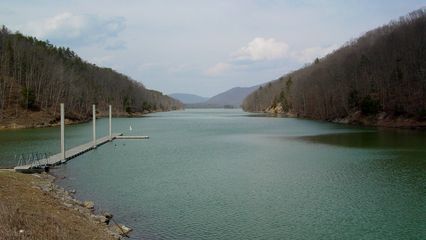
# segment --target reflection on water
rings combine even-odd
[[[413,171],[412,177],[414,181],[421,180],[424,176],[424,171],[426,171],[426,132],[422,131],[407,130],[401,129],[381,129],[379,130],[375,130],[356,132],[342,133],[324,134],[312,136],[304,136],[295,138],[313,144],[324,144],[334,146],[347,148],[370,149],[372,154],[376,154],[379,156],[388,156],[388,157],[376,162],[383,167],[394,169],[391,171],[402,171],[406,170]]]
[[[338,133],[299,137],[301,139],[309,142],[355,148],[364,148],[371,149],[369,148],[383,149],[406,150],[415,150],[426,151],[426,133],[421,131],[387,129],[363,132]]]

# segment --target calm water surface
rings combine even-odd
[[[131,236],[136,239],[411,239],[426,239],[426,133],[406,130],[380,130],[304,120],[280,118],[269,118],[236,110],[188,110],[179,112],[158,113],[142,118],[122,118],[113,120],[115,131],[129,133],[129,125],[133,127],[132,135],[150,135],[150,140],[117,140],[85,154],[54,170],[55,174],[67,177],[58,183],[68,188],[76,188],[78,198],[95,200],[99,210],[113,211],[116,220],[137,229]],[[2,165],[14,165],[8,159],[18,152],[43,151],[57,153],[59,148],[59,128],[0,132],[0,157]],[[91,138],[91,123],[66,127],[67,148],[87,141]],[[107,119],[100,119],[98,123],[99,135],[105,135],[107,131]]]

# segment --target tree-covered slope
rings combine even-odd
[[[57,113],[59,103],[64,102],[66,106],[66,118],[81,120],[89,118],[92,104],[97,104],[99,111],[105,111],[109,104],[113,105],[115,113],[123,114],[130,113],[139,113],[153,111],[163,111],[181,108],[181,103],[159,92],[147,89],[140,83],[109,68],[102,68],[83,60],[68,48],[54,46],[48,42],[38,40],[32,37],[25,36],[19,33],[11,33],[4,25],[0,32],[0,121],[21,117],[21,112],[45,112],[51,115]]]
[[[311,65],[290,73],[260,88],[245,99],[242,107],[247,111],[265,111],[287,113],[293,115],[315,119],[332,120],[345,118],[349,121],[355,121],[360,118],[369,118],[374,120],[404,118],[424,122],[426,117],[426,9],[420,9],[386,25],[368,32],[358,39],[349,42],[324,58],[315,60]]]

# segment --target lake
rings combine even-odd
[[[131,238],[142,239],[426,239],[426,131],[367,128],[299,119],[267,117],[261,114],[246,113],[240,110],[212,110],[201,109],[151,114],[141,118],[113,118],[113,132],[122,132],[128,135],[150,135],[150,140],[116,140],[78,157],[51,172],[64,178],[57,183],[68,189],[77,189],[77,198],[84,200],[94,200],[99,211],[106,210],[113,213],[116,221],[135,228]],[[0,132],[0,162],[2,166],[12,166],[14,155],[33,152],[59,152],[59,128],[12,130]],[[66,148],[90,141],[91,135],[91,122],[66,127]],[[98,119],[98,136],[107,135],[107,119]]]

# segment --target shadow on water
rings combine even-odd
[[[308,143],[317,144],[322,144],[339,147],[348,148],[353,148],[373,151],[379,155],[388,156],[394,160],[390,161],[383,159],[374,162],[380,164],[382,168],[389,168],[390,172],[396,171],[400,171],[403,169],[410,169],[410,171],[421,171],[426,170],[426,132],[400,129],[377,129],[376,131],[341,133],[296,137],[295,139],[301,140]],[[423,179],[425,173],[419,173]]]
[[[296,137],[297,139],[316,144],[324,144],[352,148],[376,149],[408,150],[413,150],[426,151],[426,132],[420,131],[393,129],[379,130],[374,131],[360,132],[338,133],[320,135]]]

